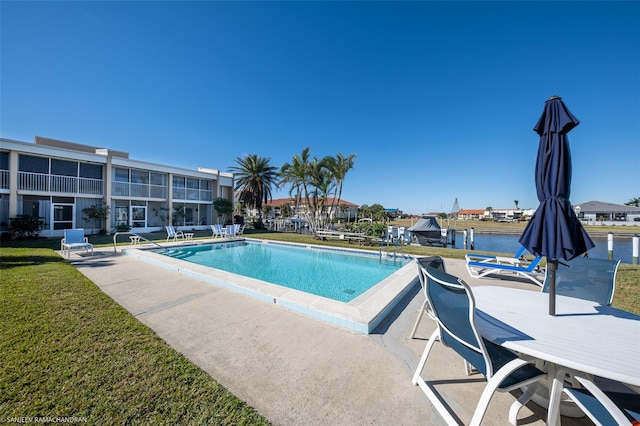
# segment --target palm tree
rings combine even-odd
[[[636,197],[638,198],[633,198],[624,204],[630,206],[640,207],[640,197]]]
[[[326,165],[333,178],[336,190],[336,195],[333,199],[332,208],[339,205],[341,198],[344,180],[347,173],[350,170],[354,167],[354,160],[357,155],[352,154],[345,158],[341,153],[338,153],[335,158],[331,157],[325,157]]]
[[[328,195],[332,192],[334,185],[331,175],[327,166],[326,157],[320,161],[314,157],[313,161],[308,164],[307,173],[309,188],[306,201],[311,208],[312,228],[318,229],[325,228],[329,224],[328,205]]]
[[[309,173],[308,175],[310,153],[309,152],[310,148],[308,147],[303,150],[301,155],[294,155],[291,163],[286,163],[281,166],[279,174],[280,178],[279,187],[289,183],[290,187],[289,195],[295,200],[295,207],[299,206],[301,199],[308,199],[309,183]]]
[[[519,201],[520,200],[514,200],[515,208],[518,209]]]
[[[302,151],[301,155],[295,155],[290,163],[286,163],[281,167],[279,175],[281,180],[278,185],[282,186],[286,184],[290,185],[290,195],[295,201],[297,207],[301,202],[306,206],[305,217],[312,230],[325,227],[329,224],[330,218],[328,213],[338,206],[341,198],[342,188],[346,173],[353,167],[354,153],[347,157],[339,153],[336,157],[326,156],[320,160],[316,157],[311,158],[309,146]],[[328,201],[329,197],[333,198],[330,206]]]
[[[234,177],[236,182],[235,190],[240,192],[238,196],[241,203],[250,208],[254,208],[258,210],[260,223],[263,217],[262,210],[262,204],[269,202],[272,198],[272,187],[276,185],[277,174],[276,168],[269,164],[270,158],[263,157],[253,154],[242,158],[238,157],[236,160],[237,166],[230,167],[230,171],[234,173]]]
[[[310,158],[310,148],[308,147],[302,151],[301,155],[295,155],[292,159],[292,163],[286,163],[281,167],[279,175],[281,179],[278,185],[282,186],[286,184],[290,185],[290,196],[295,199],[296,207],[303,203],[305,206],[305,217],[312,231],[324,226],[323,213],[326,209],[326,201],[331,182],[325,159],[319,161],[316,157]]]

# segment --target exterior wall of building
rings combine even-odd
[[[113,232],[120,223],[130,226],[134,232],[148,232],[161,229],[173,221],[177,226],[192,229],[204,229],[216,221],[215,212],[212,206],[214,198],[223,197],[233,201],[233,175],[210,169],[190,170],[129,159],[126,153],[66,142],[36,137],[36,143],[0,139],[0,222],[5,229],[11,218],[21,215],[38,216],[44,225],[41,230],[41,236],[61,236],[64,229],[81,228],[92,230],[94,224],[85,220],[82,210],[88,207],[105,203],[110,207],[110,216],[104,228]]]

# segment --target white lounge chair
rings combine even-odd
[[[212,237],[215,239],[220,238],[224,238],[225,234],[224,230],[220,224],[214,224],[210,225],[212,232]]]
[[[225,231],[226,237],[232,238],[236,237],[239,230],[240,226],[239,224],[230,224],[225,227]]]
[[[169,226],[169,225],[165,227],[167,232],[167,237],[166,242],[167,242],[172,238],[174,242],[179,238],[183,239],[183,241],[185,237],[183,231],[176,231],[174,227],[175,226]]]
[[[431,384],[422,375],[429,355],[436,341],[441,341],[443,345],[452,349],[486,378],[487,382],[475,409],[470,425],[480,425],[493,395],[496,391],[509,392],[523,386],[529,386],[528,392],[523,393],[517,402],[522,405],[529,401],[539,381],[546,377],[545,373],[507,349],[483,338],[477,329],[475,323],[475,300],[469,286],[461,279],[431,267],[425,267],[427,279],[427,297],[438,326],[429,339],[412,380],[413,384],[419,385],[433,406],[443,418],[446,424],[459,424],[449,407]],[[438,379],[439,384],[443,385],[443,379]]]
[[[471,277],[480,278],[493,274],[498,274],[507,272],[521,276],[530,280],[537,285],[542,287],[543,283],[540,279],[542,273],[539,269],[539,264],[542,258],[536,257],[530,261],[524,257],[525,248],[523,247],[512,257],[506,257],[469,253],[465,255],[467,268]]]
[[[64,230],[64,236],[61,242],[61,251],[66,252],[67,257],[70,257],[71,250],[82,250],[87,253],[90,250],[93,254],[93,245],[89,243],[87,238],[84,234],[84,229],[80,228],[78,229],[68,229]]]

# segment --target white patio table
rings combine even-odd
[[[547,362],[550,367],[548,371],[551,387],[547,425],[556,425],[560,423],[559,409],[565,374],[571,370],[599,376],[635,386],[640,386],[640,316],[589,301],[556,295],[556,317],[548,314],[548,294],[534,291],[490,286],[477,286],[472,288],[478,311],[476,321],[481,334],[487,339],[519,353]]]

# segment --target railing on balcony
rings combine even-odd
[[[9,189],[9,171],[7,170],[0,170],[0,189]]]
[[[99,179],[83,178],[55,175],[26,172],[18,172],[18,189],[23,191],[44,192],[50,192],[70,194],[80,194],[99,195],[103,194],[103,181]],[[2,177],[2,182],[4,185],[4,177]],[[7,188],[8,186],[8,175],[7,177]]]
[[[122,182],[113,182],[112,187],[112,195],[115,196],[149,198],[166,199],[168,195],[168,188],[165,186],[145,184]]]
[[[188,188],[173,188],[173,200],[196,201],[213,201],[213,190],[203,190]]]

